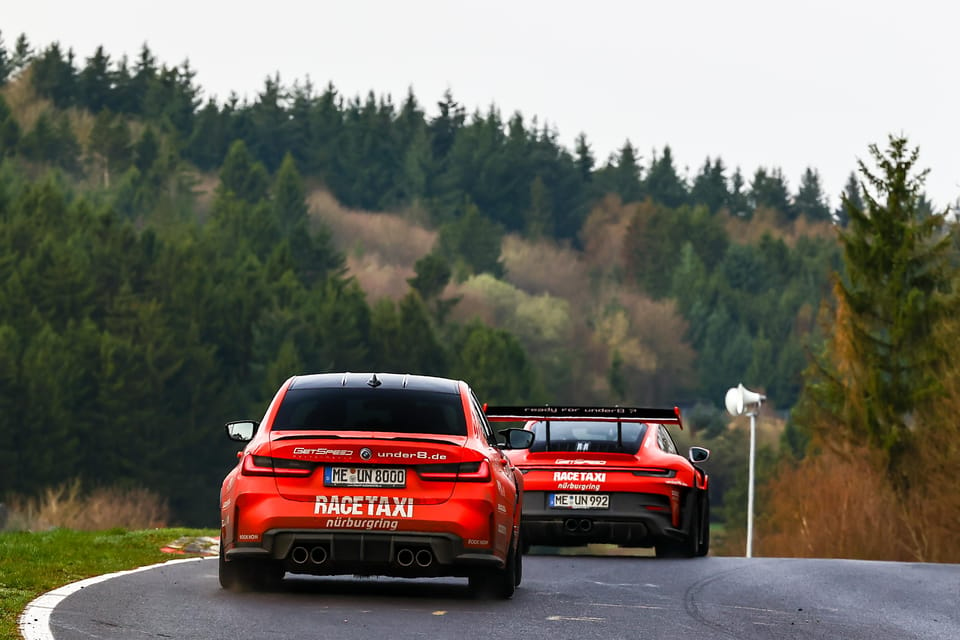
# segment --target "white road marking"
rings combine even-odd
[[[203,557],[178,559],[125,571],[121,571],[90,578],[69,584],[50,591],[38,597],[29,603],[19,618],[18,625],[24,640],[54,640],[50,625],[50,619],[54,610],[65,598],[86,587],[117,577],[145,571],[154,568],[179,563],[200,561],[206,559]]]
[[[568,621],[591,622],[604,622],[606,618],[588,617],[583,617],[563,616],[555,615],[553,616],[548,616],[545,620],[552,621]]]

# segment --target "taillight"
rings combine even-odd
[[[676,470],[672,469],[652,468],[643,468],[639,469],[632,470],[632,475],[637,476],[671,478],[676,477]]]
[[[489,463],[485,460],[478,461],[440,464],[420,465],[416,467],[417,473],[422,480],[435,481],[456,481],[475,482],[486,481],[490,479],[490,470]]]
[[[241,474],[251,476],[270,476],[303,477],[309,476],[315,467],[315,463],[306,461],[277,458],[255,455],[249,455],[244,458]]]

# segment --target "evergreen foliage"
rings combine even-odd
[[[678,173],[669,145],[645,165],[630,142],[599,164],[584,133],[570,152],[559,143],[557,132],[517,113],[504,118],[495,106],[471,114],[447,91],[429,116],[411,91],[397,104],[388,96],[343,97],[331,83],[318,92],[309,82],[286,87],[275,74],[250,102],[234,96],[202,102],[189,61],[173,67],[160,63],[145,43],[134,60],[112,57],[100,46],[80,64],[57,43],[35,50],[23,34],[11,52],[0,38],[0,427],[10,434],[12,448],[0,451],[0,488],[27,492],[81,475],[95,484],[141,484],[166,494],[183,522],[209,524],[218,481],[234,460],[232,447],[218,436],[226,419],[257,416],[284,378],[300,372],[383,369],[467,378],[486,402],[547,402],[570,390],[605,401],[718,402],[731,381],[743,376],[765,380],[767,395],[787,409],[800,394],[806,349],[818,338],[812,318],[840,256],[833,240],[793,236],[789,226],[800,214],[815,221],[851,221],[842,247],[868,266],[849,270],[847,309],[892,318],[895,299],[907,302],[890,330],[857,323],[864,347],[888,344],[876,363],[897,364],[869,384],[918,400],[937,390],[925,370],[937,353],[924,350],[922,337],[948,305],[938,273],[944,223],[912,182],[899,203],[881,197],[894,183],[883,175],[866,178],[876,195],[866,195],[854,179],[846,187],[843,213],[830,215],[815,169],[807,169],[793,198],[781,171],[758,169],[748,186],[742,171],[710,157],[690,182]],[[310,217],[306,194],[320,184],[345,206],[372,212],[411,211],[437,231],[437,244],[417,262],[410,287],[371,304],[334,246],[330,230]],[[576,252],[582,246],[588,213],[612,193],[629,213],[611,241],[601,240],[578,299],[508,286],[501,248],[506,234],[520,234]],[[450,281],[483,288],[497,299],[485,322],[470,316],[461,297],[441,298]],[[906,404],[864,419],[880,442],[897,442],[910,414]],[[900,232],[915,248],[887,260],[886,292],[864,285],[883,271],[871,252],[886,245],[876,239]],[[36,93],[29,118],[6,102],[12,83]],[[671,325],[670,339],[632,335],[640,321]],[[775,220],[768,234],[741,237],[743,219]],[[919,227],[894,222],[898,214],[924,221]],[[807,434],[793,428],[791,445],[801,447]],[[626,295],[597,295],[613,283]],[[200,179],[218,181],[209,198]],[[715,421],[702,419],[709,436],[718,431]]]
[[[943,394],[936,371],[946,355],[933,335],[939,324],[957,313],[958,299],[953,289],[957,271],[951,260],[951,231],[943,214],[928,214],[920,207],[925,171],[917,171],[918,150],[909,148],[906,138],[891,136],[885,152],[872,144],[869,150],[877,168],[869,168],[861,161],[863,205],[845,196],[843,204],[850,223],[839,235],[843,252],[843,274],[835,278],[836,309],[833,314],[834,333],[809,374],[802,413],[822,444],[846,440],[868,444],[888,456],[893,474],[900,474],[913,438],[913,412]]]

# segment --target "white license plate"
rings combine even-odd
[[[609,495],[605,494],[549,494],[549,504],[550,508],[567,509],[609,509]]]
[[[324,471],[324,485],[329,486],[358,487],[405,487],[406,481],[406,468],[381,468],[361,467],[357,468],[345,467],[326,467]]]

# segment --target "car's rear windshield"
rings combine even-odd
[[[423,434],[466,435],[466,426],[460,396],[456,394],[428,391],[401,389],[320,388],[316,389],[289,389],[278,411],[272,429],[279,430],[369,431]]]
[[[534,423],[533,428],[536,437],[530,451],[587,452],[636,453],[639,449],[640,443],[646,431],[647,423],[621,423],[618,437],[618,423],[605,421],[551,421]]]

